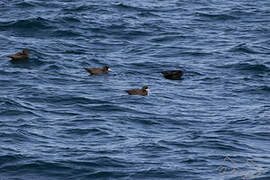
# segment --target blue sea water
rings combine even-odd
[[[81,180],[96,179],[130,179],[237,180],[243,179],[270,180],[270,175],[270,35],[270,1],[266,0],[132,0],[128,1],[114,0],[80,0],[76,1],[60,0],[49,1],[39,0],[0,0],[0,7],[0,111],[0,180],[26,180],[30,179],[49,180],[77,179]],[[163,78],[161,71],[182,69],[184,73],[183,79],[174,81]],[[91,76],[82,68],[101,67],[108,64],[112,70],[109,74]],[[149,86],[150,96],[130,96],[125,93],[126,89],[139,88],[145,85]],[[6,56],[20,51],[25,48],[30,51],[30,58],[22,61],[10,61]]]

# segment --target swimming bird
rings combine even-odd
[[[90,73],[90,75],[101,74],[105,74],[109,72],[110,70],[111,69],[107,66],[102,67],[104,68],[85,68],[86,71]]]
[[[161,72],[165,78],[173,80],[177,80],[181,79],[182,75],[183,75],[183,71],[179,70],[175,70],[171,71]]]
[[[148,87],[149,86],[144,86],[140,89],[137,89],[125,90],[129,95],[139,95],[144,96],[148,95],[149,90]]]
[[[13,60],[18,60],[27,59],[29,56],[29,51],[25,49],[21,52],[18,52],[18,53],[7,56],[8,57],[12,59]]]

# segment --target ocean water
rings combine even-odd
[[[122,1],[110,0],[80,0],[76,1],[60,0],[49,1],[39,0],[0,0],[0,7],[0,111],[0,180],[59,180],[118,179],[131,180],[135,179],[216,180],[238,180],[242,179],[263,180],[270,180],[270,36],[270,1],[266,0],[139,0]],[[185,72],[182,80],[170,80],[163,78],[161,71],[181,69]],[[82,68],[101,67],[108,64],[112,70],[109,74],[91,76]],[[145,85],[149,86],[150,92],[149,96],[130,96],[125,93],[126,89],[139,88]],[[30,51],[30,58],[22,61],[10,61],[6,56],[20,51],[25,48]]]

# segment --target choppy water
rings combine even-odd
[[[270,82],[270,2],[266,0],[225,0],[139,0],[135,1],[83,0],[72,2],[65,0],[44,1],[40,0],[0,0],[0,42],[1,46],[0,67],[0,180],[42,179],[40,180],[56,179],[178,179],[205,180],[227,179],[231,180],[246,179],[270,180],[270,174]],[[101,67],[108,64],[113,71],[107,75],[89,76],[83,67]],[[166,80],[162,76],[161,71],[181,69],[185,72],[183,80],[177,81]],[[19,61],[11,61],[5,56],[19,51],[25,48],[30,49],[31,59]],[[151,95],[144,97],[127,95],[123,90],[141,87],[148,84]]]

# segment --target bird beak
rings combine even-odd
[[[109,69],[108,67],[108,71],[111,71],[110,67]]]

